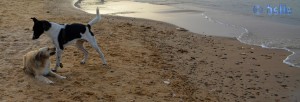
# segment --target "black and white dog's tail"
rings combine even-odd
[[[97,6],[96,13],[96,17],[87,24],[91,26],[101,20],[101,15],[99,14],[99,10]]]

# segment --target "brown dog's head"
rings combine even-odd
[[[55,51],[56,49],[55,48],[43,47],[44,48],[40,48],[39,51],[36,56],[36,60],[40,60],[48,58],[56,53]]]

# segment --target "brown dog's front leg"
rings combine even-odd
[[[51,71],[49,73],[50,76],[53,76],[60,79],[65,79],[67,77],[59,75]]]
[[[52,84],[55,83],[42,75],[37,75],[34,77],[40,81],[44,82],[48,84]]]

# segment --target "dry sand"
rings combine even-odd
[[[283,64],[282,61],[289,53],[283,50],[264,49],[259,47],[242,44],[235,39],[207,36],[180,31],[176,31],[176,26],[160,22],[140,19],[111,16],[105,16],[102,21],[93,26],[93,30],[98,42],[101,46],[108,62],[108,66],[103,66],[101,60],[96,52],[89,44],[85,44],[91,56],[85,65],[82,65],[78,62],[83,58],[83,54],[73,46],[68,46],[64,52],[62,60],[65,68],[59,69],[58,73],[67,77],[66,81],[53,78],[49,78],[56,83],[52,85],[47,85],[35,80],[31,77],[24,74],[22,70],[22,56],[29,51],[46,46],[53,46],[48,38],[44,35],[36,41],[31,40],[33,23],[29,17],[35,17],[61,23],[86,23],[95,16],[80,11],[72,7],[72,0],[0,0],[0,38],[1,44],[0,65],[0,101],[6,101],[10,102],[17,101],[82,101],[92,102],[97,101],[139,102],[166,101],[177,102],[181,101],[196,102],[206,101],[229,102],[237,101],[278,102],[299,101],[300,73],[300,69]],[[55,58],[51,58],[54,65]]]

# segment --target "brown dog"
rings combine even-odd
[[[61,76],[57,74],[52,71],[51,72],[50,66],[50,62],[49,57],[55,54],[55,48],[51,48],[45,47],[43,48],[38,49],[40,50],[31,51],[24,55],[23,59],[24,69],[25,73],[34,75],[35,78],[48,84],[55,83],[43,76],[48,75],[53,76],[60,79],[64,79],[67,77]]]

